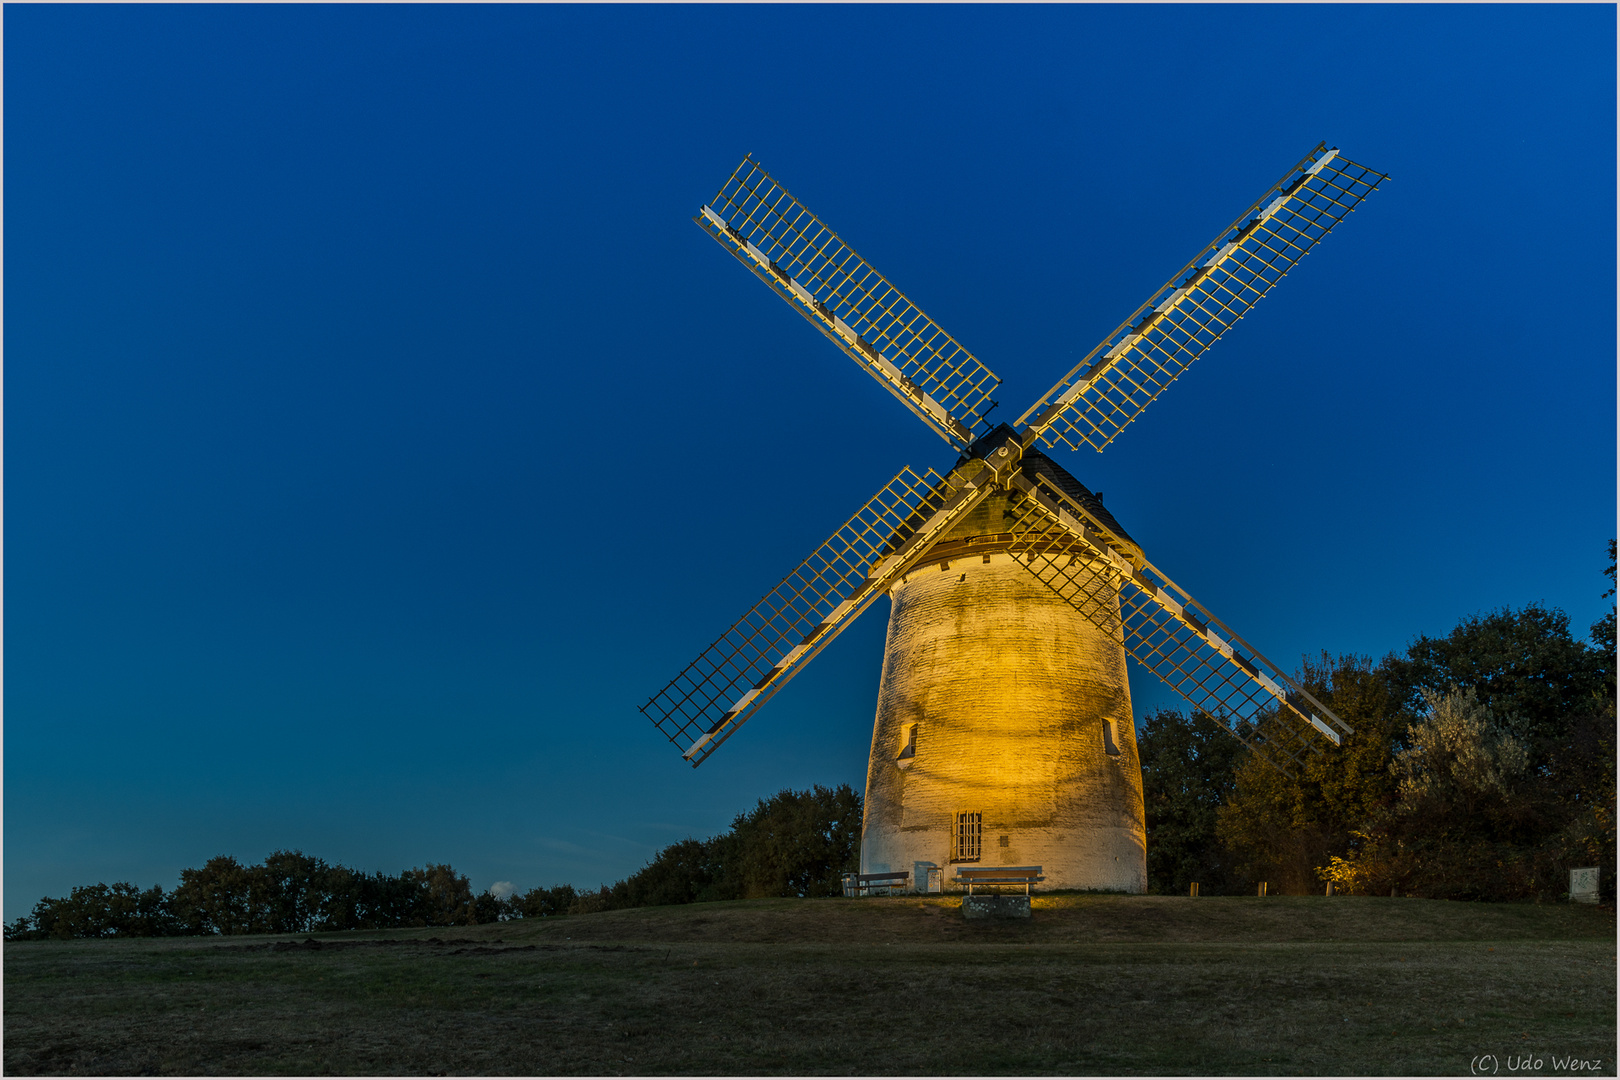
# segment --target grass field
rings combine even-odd
[[[316,939],[233,938],[9,943],[5,946],[4,1064],[7,1074],[67,1073],[706,1074],[1467,1074],[1478,1055],[1495,1055],[1497,1075],[1615,1075],[1616,947],[1613,911],[1557,905],[1492,905],[1368,898],[1185,898],[1060,895],[1039,898],[1029,923],[963,923],[954,898],[729,902],[430,931],[326,935]],[[1514,1068],[1526,1055],[1542,1067]]]

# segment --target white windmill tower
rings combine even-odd
[[[1285,770],[1352,729],[1156,568],[1094,495],[1036,446],[1100,451],[1385,178],[1320,144],[1008,427],[987,421],[998,379],[747,157],[695,221],[962,455],[947,475],[902,471],[642,709],[696,767],[873,602],[887,594],[892,602],[867,780],[860,866],[868,874],[910,869],[919,864],[1042,865],[1048,888],[1146,889],[1142,785],[1126,673],[1126,652],[1270,763]]]

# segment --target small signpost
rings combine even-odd
[[[1569,899],[1574,903],[1597,904],[1599,900],[1599,868],[1595,867],[1570,869]]]

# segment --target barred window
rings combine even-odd
[[[955,861],[979,861],[981,854],[982,813],[977,812],[956,814]]]

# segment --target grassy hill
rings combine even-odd
[[[7,943],[5,950],[5,1072],[11,1073],[1117,1074],[1466,1074],[1477,1055],[1496,1055],[1499,1074],[1615,1074],[1616,951],[1613,912],[1562,905],[1490,905],[1364,898],[1185,898],[1060,895],[1037,898],[1029,923],[964,923],[953,898],[770,900],[642,909],[477,927],[304,937]],[[1511,1069],[1527,1053],[1543,1067]],[[1596,1068],[1557,1067],[1571,1056]]]

